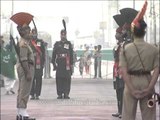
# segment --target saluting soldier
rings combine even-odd
[[[152,45],[145,42],[144,40],[145,32],[147,25],[143,19],[143,16],[145,13],[147,5],[147,1],[145,1],[145,3],[142,10],[141,10],[133,21],[132,24],[132,29],[134,40],[134,42],[127,44],[123,49],[120,54],[120,61],[119,65],[121,68],[122,75],[125,82],[125,87],[124,91],[123,104],[122,116],[122,120],[135,120],[136,118],[137,104],[139,101],[142,118],[144,120],[156,120],[156,107],[150,108],[147,106],[147,102],[150,98],[154,92],[154,87],[158,78],[159,72],[159,66],[158,51],[156,47]],[[152,75],[151,71],[153,71]]]
[[[70,41],[67,40],[67,34],[66,29],[62,29],[60,33],[61,39],[62,40],[58,41],[54,44],[52,55],[52,62],[54,69],[55,71],[56,69],[56,79],[57,95],[58,95],[57,99],[62,99],[62,98],[66,99],[70,99],[69,94],[70,93],[71,79],[73,63],[73,48]]]
[[[11,21],[12,20],[18,25],[17,28],[18,31],[21,38],[20,39],[17,47],[19,48],[17,55],[18,55],[17,71],[19,80],[19,84],[17,100],[17,120],[35,120],[35,118],[30,118],[28,113],[27,112],[27,105],[29,97],[32,84],[34,71],[34,57],[33,52],[31,48],[30,42],[31,38],[30,30],[31,32],[31,30],[28,24],[29,24],[28,22],[26,23],[25,19],[18,18],[20,17],[18,16],[17,15],[16,20],[19,19],[20,19],[20,21],[19,23],[14,21],[12,18],[13,17],[14,19],[14,15],[11,17]],[[16,15],[19,13],[15,14]]]

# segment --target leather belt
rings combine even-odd
[[[60,58],[64,58],[68,55],[66,54],[57,54],[57,57]]]
[[[128,71],[128,74],[133,75],[150,75],[150,71],[137,70],[133,71]]]

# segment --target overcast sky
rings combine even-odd
[[[18,12],[28,12],[35,16],[34,17],[37,27],[40,31],[44,30],[50,33],[55,39],[59,39],[59,31],[63,28],[62,23],[62,18],[64,17],[68,17],[69,21],[67,25],[68,32],[68,36],[72,39],[74,39],[75,35],[74,35],[76,30],[79,30],[81,35],[88,35],[93,34],[93,32],[99,29],[99,22],[103,21],[103,19],[108,19],[106,18],[102,18],[107,16],[106,12],[104,16],[102,14],[102,10],[106,11],[107,10],[103,9],[107,4],[107,3],[111,1],[50,1],[52,0],[46,1],[37,1],[39,0],[34,1],[30,0],[31,1],[18,0],[16,1],[14,0],[14,4],[13,14],[17,13]],[[2,13],[10,17],[11,16],[12,6],[12,1],[1,0],[1,15]],[[120,5],[119,9],[127,7],[129,7],[133,8],[133,1],[129,0],[120,0]],[[136,10],[140,10],[144,2],[143,0],[135,0],[135,8]],[[5,31],[6,27],[4,27],[5,29],[1,31]]]

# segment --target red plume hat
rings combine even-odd
[[[34,16],[29,13],[24,12],[21,12],[14,14],[10,19],[14,22],[19,26],[23,26],[25,24],[29,25],[32,20]]]
[[[145,0],[145,2],[141,10],[140,12],[139,10],[139,12],[135,18],[132,22],[131,25],[133,31],[134,26],[135,27],[139,28],[140,26],[139,21],[142,20],[147,8],[147,3],[148,5],[147,0]]]

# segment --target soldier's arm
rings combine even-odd
[[[153,89],[158,79],[159,73],[159,67],[160,65],[159,64],[160,60],[159,62],[160,58],[159,59],[160,55],[159,57],[159,52],[156,48],[155,58],[154,63],[154,68],[152,76],[150,83],[148,87],[149,89]]]
[[[154,65],[153,73],[149,84],[147,88],[143,90],[142,89],[143,95],[144,96],[146,96],[152,92],[153,92],[155,85],[158,79],[159,73],[159,53],[157,49],[155,56]]]
[[[56,51],[58,43],[59,42],[56,42],[53,47],[52,56],[51,63],[52,63],[54,68],[53,68],[55,71],[56,67]]]

